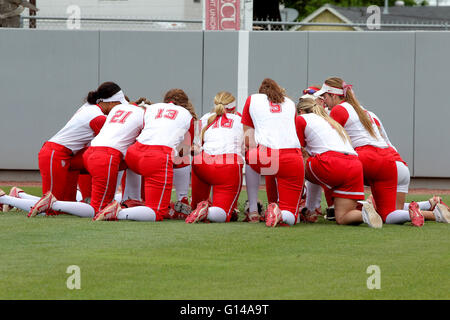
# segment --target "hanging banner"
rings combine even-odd
[[[240,0],[205,0],[205,30],[240,30]]]

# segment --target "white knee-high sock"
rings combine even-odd
[[[77,190],[76,198],[77,199],[75,200],[79,202],[83,200],[83,198],[82,194],[80,190]]]
[[[308,210],[312,211],[320,207],[321,206],[322,194],[322,187],[319,185],[310,182],[310,181],[306,180],[306,193],[307,191],[306,198],[306,206]]]
[[[292,226],[293,225],[294,225],[296,221],[295,220],[295,215],[289,211],[287,210],[283,210],[281,211],[282,215],[282,220],[283,222],[288,224]]]
[[[156,215],[153,209],[150,208],[145,206],[138,206],[136,207],[128,208],[120,210],[117,216],[118,220],[125,220],[146,221],[156,221]]]
[[[123,194],[123,200],[133,199],[136,200],[141,200],[141,176],[130,169],[127,169],[126,174],[125,184],[125,188]]]
[[[116,194],[115,192],[114,199],[114,200],[120,203],[122,202],[122,198],[123,198],[121,193],[117,192]]]
[[[24,192],[19,192],[18,195],[19,198],[23,199],[36,200],[36,201],[40,199],[40,197],[28,194]]]
[[[173,172],[173,184],[175,188],[177,197],[177,200],[180,201],[183,197],[187,197],[188,195],[190,181],[191,165],[188,166],[174,169]]]
[[[34,205],[40,198],[35,199],[37,200],[25,199],[17,198],[5,195],[0,197],[0,203],[2,204],[6,204],[10,206],[15,207],[21,210],[29,212]]]
[[[222,208],[218,207],[210,207],[209,206],[208,211],[207,219],[212,222],[225,222],[227,217],[226,213]]]
[[[429,201],[419,201],[421,202],[417,202],[419,206],[419,209],[422,210],[429,211],[431,209],[431,205]],[[404,206],[403,210],[409,210],[409,204],[411,203],[405,203]]]
[[[245,168],[245,172],[246,188],[248,197],[249,205],[249,212],[253,212],[258,211],[257,200],[258,202],[258,194],[260,183],[260,174],[258,173],[249,166],[251,165],[246,164]]]
[[[61,201],[57,201],[52,204],[52,209],[59,212],[63,212],[84,218],[93,218],[95,214],[94,208],[88,204],[83,202]]]
[[[386,218],[386,224],[402,224],[406,222],[410,221],[409,211],[405,210],[396,210],[392,212],[388,214],[388,215]]]

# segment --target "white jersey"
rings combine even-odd
[[[106,118],[101,108],[97,105],[93,105],[86,103],[77,110],[77,111],[62,129],[52,137],[49,141],[65,146],[74,153],[84,148],[95,136],[94,126],[96,121],[100,119],[104,121]]]
[[[193,118],[188,110],[172,103],[157,103],[146,109],[144,120],[144,127],[140,135],[138,136],[137,141],[146,145],[154,145],[167,146],[176,149],[178,146],[185,138],[186,133],[191,129],[193,129]]]
[[[270,102],[265,94],[253,94],[248,98],[243,112],[242,121],[244,125],[248,125],[254,127],[255,131],[255,139],[257,144],[274,149],[300,148],[300,144],[297,137],[295,124],[296,108],[293,101],[286,97],[284,102],[280,104],[274,104]],[[251,119],[247,116],[249,115]]]
[[[329,151],[334,151],[348,154],[357,155],[348,140],[344,141],[339,134],[330,124],[330,123],[320,116],[313,113],[305,114],[298,116],[304,119],[304,125],[300,126],[299,130],[303,129],[304,137],[306,146],[305,148],[308,153],[313,156],[319,154]]]
[[[347,132],[351,139],[353,148],[359,147],[361,146],[370,145],[381,148],[387,148],[388,146],[384,139],[381,136],[376,125],[374,120],[371,118],[369,112],[368,115],[371,120],[373,129],[376,135],[376,139],[370,135],[361,122],[357,114],[352,105],[347,102],[344,102],[339,105],[346,109],[348,114],[348,118],[345,123],[344,128]]]
[[[144,114],[144,109],[130,104],[121,104],[114,107],[110,112],[103,127],[98,135],[91,141],[91,146],[99,146],[110,147],[118,150],[125,156],[128,147],[135,143],[137,137],[143,128]]]
[[[219,118],[206,129],[203,141],[203,150],[210,155],[233,154],[243,155],[243,126],[241,122],[241,117],[237,114],[226,113],[226,118],[223,116]],[[205,123],[202,122],[202,129],[207,123],[207,118]]]
[[[386,143],[397,151],[397,150],[390,141],[387,134],[381,121],[378,117],[377,115],[370,111],[368,111],[368,112],[376,124],[379,129],[381,135],[383,139],[384,139]]]

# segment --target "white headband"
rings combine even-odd
[[[226,105],[224,105],[225,109],[234,109],[236,106],[236,101],[234,101]]]
[[[317,97],[311,94],[306,94],[302,96],[301,95],[300,99],[309,99],[307,98],[315,100]]]
[[[124,94],[122,90],[121,90],[109,98],[99,99],[98,98],[97,103],[100,102],[120,102],[123,104],[128,104],[127,100],[125,98]]]
[[[317,97],[320,96],[325,93],[329,93],[339,95],[344,95],[344,90],[342,89],[329,86],[328,85],[324,83],[319,91],[315,92],[314,95],[315,96]]]

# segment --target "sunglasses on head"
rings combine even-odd
[[[304,89],[303,92],[303,94],[313,94],[318,91],[314,89]]]

